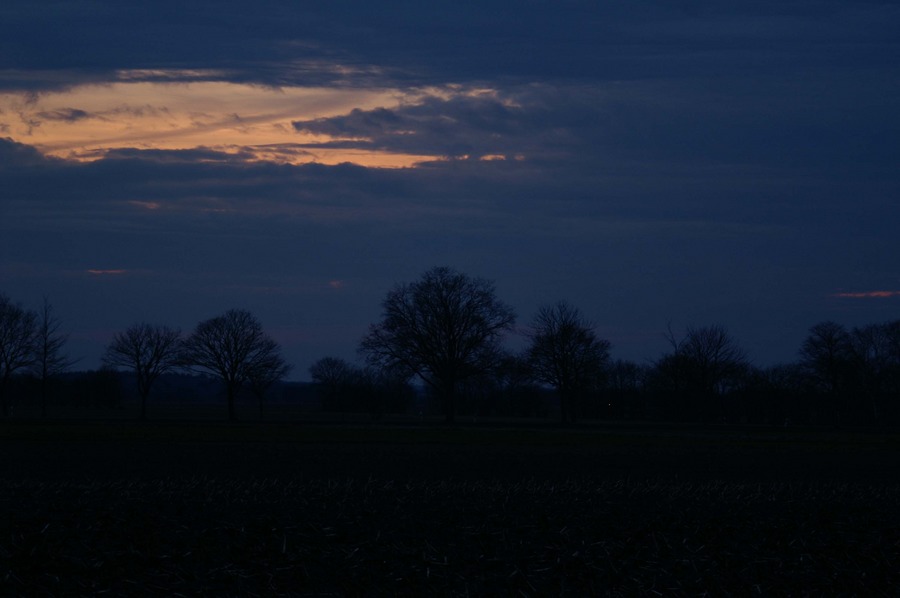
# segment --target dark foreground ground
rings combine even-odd
[[[649,428],[525,429],[310,426],[266,424],[57,422],[0,424],[0,595],[174,594],[193,595],[761,595],[900,596],[900,440],[894,435],[801,430]]]

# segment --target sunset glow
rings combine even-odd
[[[375,167],[404,167],[435,158],[431,156],[355,149],[351,151],[316,146],[336,138],[295,131],[291,121],[326,118],[348,113],[354,109],[367,110],[384,106],[396,106],[405,96],[396,90],[370,90],[327,88],[275,88],[224,82],[125,82],[102,85],[83,85],[70,90],[34,95],[0,94],[0,134],[35,147],[46,155],[77,161],[93,161],[105,157],[110,150],[122,149],[185,150],[204,148],[247,160],[297,164],[312,162],[331,164],[346,162]]]
[[[650,364],[671,347],[665,332],[721,323],[760,365],[792,362],[811,325],[832,319],[848,329],[897,319],[900,242],[900,148],[893,133],[900,128],[900,63],[896,59],[900,5],[884,2],[644,3],[564,2],[432,2],[385,6],[369,2],[43,2],[2,0],[0,53],[0,294],[35,308],[49,297],[67,326],[84,330],[121,330],[141,319],[188,329],[203,319],[236,307],[257,313],[267,329],[301,331],[283,348],[299,379],[324,355],[356,360],[359,340],[380,314],[385,293],[439,265],[496,283],[499,297],[516,310],[522,331],[540,305],[563,300],[581,309],[612,344],[614,358]],[[70,351],[84,368],[97,368],[105,348],[87,340]]]
[[[900,296],[900,291],[896,291],[878,290],[879,291],[855,292],[847,292],[837,293],[833,295],[834,297],[845,298],[887,298]]]

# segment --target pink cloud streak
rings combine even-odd
[[[836,293],[832,295],[833,297],[846,298],[886,298],[900,296],[900,291],[876,290],[878,291],[854,292],[850,292]]]

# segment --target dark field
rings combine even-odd
[[[802,430],[613,426],[564,430],[548,427],[513,429],[489,426],[454,429],[407,426],[360,427],[290,424],[40,422],[0,424],[0,595],[39,595],[171,593],[222,595],[694,595],[900,595],[900,439],[894,435]]]

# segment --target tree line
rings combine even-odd
[[[504,349],[503,340],[515,331],[516,313],[497,297],[493,283],[446,267],[435,267],[413,282],[395,285],[382,302],[382,319],[370,327],[358,346],[364,367],[333,357],[320,358],[308,369],[326,411],[406,412],[415,399],[417,381],[448,423],[462,415],[545,416],[556,410],[562,423],[598,418],[672,421],[789,424],[869,424],[900,423],[900,320],[850,329],[829,320],[811,327],[795,362],[766,368],[754,367],[737,341],[720,325],[690,327],[682,334],[667,330],[668,350],[653,362],[641,364],[611,358],[611,343],[596,334],[596,325],[566,300],[541,306],[523,332],[528,345],[517,354]],[[242,388],[251,390],[261,410],[266,392],[290,371],[278,346],[249,311],[234,309],[198,324],[188,335],[167,326],[138,323],[115,335],[102,356],[105,367],[132,372],[140,402],[140,417],[146,418],[152,386],[166,372],[179,370],[213,375],[223,385],[229,419],[235,419],[235,400]],[[29,311],[0,293],[0,400],[5,418],[10,414],[7,389],[13,376],[29,376],[39,383],[42,412],[46,416],[46,382],[75,363],[62,352],[67,339],[46,298],[40,311]]]
[[[566,300],[542,306],[523,332],[529,341],[525,350],[514,354],[501,348],[504,336],[513,332],[516,319],[513,309],[497,298],[493,283],[443,267],[430,269],[416,282],[398,285],[383,299],[383,319],[370,327],[359,348],[369,368],[400,380],[421,379],[449,423],[461,410],[472,415],[541,415],[547,411],[547,389],[552,390],[562,424],[587,418],[780,424],[863,424],[900,423],[900,320],[850,330],[831,321],[815,324],[798,352],[798,362],[766,368],[754,367],[739,344],[721,324],[688,328],[681,336],[667,330],[668,350],[653,363],[642,364],[612,359],[610,341],[597,337],[596,325]],[[337,395],[343,383],[365,370],[334,358],[323,358],[310,369],[311,377]],[[353,385],[344,385],[345,394],[353,395]]]
[[[183,336],[180,330],[163,325],[138,323],[116,334],[106,348],[102,359],[105,366],[111,369],[123,368],[133,373],[140,402],[140,418],[146,418],[148,401],[153,384],[165,373],[178,369],[211,375],[219,379],[224,386],[229,420],[236,419],[235,400],[241,388],[250,388],[259,401],[261,410],[264,396],[267,390],[291,370],[281,356],[278,344],[264,332],[261,323],[247,310],[231,309],[222,315],[200,322],[189,335]],[[61,324],[46,299],[42,313],[34,312],[14,303],[4,295],[0,295],[0,400],[4,418],[10,415],[8,388],[14,374],[21,373],[38,377],[44,383],[52,376],[58,376],[74,363],[62,351],[68,336],[60,331]],[[46,394],[42,392],[42,414],[46,416]]]

